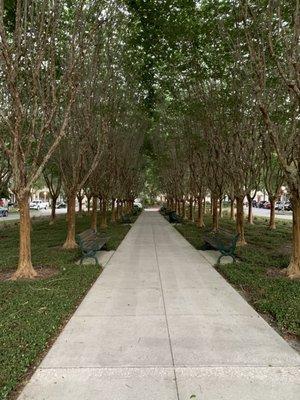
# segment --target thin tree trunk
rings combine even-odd
[[[89,214],[91,210],[91,196],[87,196],[87,210]]]
[[[237,232],[239,235],[239,239],[237,244],[240,246],[246,245],[245,235],[244,228],[244,212],[243,205],[244,197],[242,196],[237,196],[236,199],[237,208],[236,219],[236,226]]]
[[[273,230],[276,229],[275,216],[275,198],[272,197],[268,200],[270,200],[270,214],[269,229]]]
[[[222,204],[223,200],[222,196],[220,196],[219,201],[219,218],[222,218]]]
[[[197,226],[199,227],[203,227],[205,226],[203,216],[203,199],[200,197],[198,197],[198,211]]]
[[[82,203],[83,199],[82,196],[77,196],[78,203],[79,207],[79,213],[82,213]]]
[[[181,215],[183,219],[186,219],[186,205],[185,200],[181,200],[181,206],[182,204],[181,211]]]
[[[37,276],[37,272],[33,268],[31,257],[31,225],[29,205],[29,193],[27,193],[18,199],[18,201],[20,212],[20,223],[19,234],[20,238],[19,251],[19,256],[18,267],[12,278],[14,280],[18,279],[23,278],[31,279]]]
[[[115,200],[113,197],[111,200],[111,222],[114,222],[112,223],[116,222],[116,213]]]
[[[235,215],[234,212],[235,211],[234,204],[234,199],[231,198],[230,201],[230,219],[233,220],[234,220]]]
[[[218,205],[218,198],[216,197],[212,197],[212,202],[213,220],[213,232],[217,232],[219,229],[219,222]]]
[[[92,201],[92,207],[91,224],[91,228],[97,231],[97,216],[98,200],[97,196],[93,196]]]
[[[101,217],[101,221],[100,228],[105,229],[107,228],[107,203],[105,199],[103,199],[102,206]]]
[[[247,194],[248,206],[248,215],[247,220],[249,224],[253,224],[253,211],[252,200],[251,196],[248,196]]]
[[[289,265],[287,269],[287,275],[291,278],[300,278],[300,197],[299,192],[296,190],[292,192],[293,217],[293,247],[291,260]]]
[[[193,221],[193,198],[190,198],[189,201],[189,220],[192,221]]]
[[[180,214],[180,204],[178,199],[176,197],[175,204],[175,210],[178,215]]]
[[[48,224],[53,224],[56,218],[56,211],[57,197],[52,197],[51,208],[51,214],[50,223]]]
[[[72,193],[68,195],[67,202],[68,209],[67,210],[67,237],[63,246],[64,249],[74,249],[78,246],[77,245],[75,238],[76,228],[76,194]]]
[[[120,220],[121,216],[120,211],[120,202],[117,198],[117,202],[116,215],[116,219],[119,220]]]

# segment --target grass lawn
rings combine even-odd
[[[236,250],[241,262],[234,264],[220,265],[216,267],[223,276],[239,290],[243,292],[255,309],[271,318],[282,333],[300,336],[300,281],[293,281],[277,273],[281,269],[288,266],[291,247],[291,221],[278,221],[276,230],[270,231],[267,226],[267,219],[255,217],[254,225],[250,225],[245,222],[247,246]],[[211,230],[212,224],[211,217],[207,215],[205,219],[206,227],[201,229],[192,223],[175,226],[178,230],[195,248],[200,249],[203,245],[203,235]],[[235,223],[227,218],[222,218],[220,227],[235,233]]]
[[[96,265],[79,266],[74,263],[79,257],[79,251],[63,251],[59,246],[63,243],[66,233],[66,222],[63,216],[51,227],[46,220],[34,221],[32,233],[32,252],[34,266],[52,267],[57,268],[58,274],[47,279],[32,281],[0,281],[0,400],[7,399],[10,393],[26,375],[26,371],[40,359],[41,355],[75,309],[79,302],[101,272]],[[17,226],[11,226],[0,230],[0,272],[15,268],[18,258],[18,231]],[[128,225],[116,224],[111,224],[105,231],[110,238],[108,245],[109,250],[116,249],[130,228]],[[77,231],[80,232],[89,227],[89,216],[77,216]]]

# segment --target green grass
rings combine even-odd
[[[255,218],[254,225],[245,224],[247,246],[238,249],[237,253],[240,259],[240,263],[216,266],[221,274],[233,285],[244,293],[256,310],[270,317],[275,323],[282,333],[300,335],[300,281],[293,281],[276,273],[279,270],[288,266],[291,246],[291,222],[277,221],[277,230],[269,231],[266,219]],[[209,215],[205,219],[206,227],[201,229],[192,223],[188,223],[176,226],[179,232],[197,249],[201,249],[204,244],[203,239],[204,234],[211,230],[211,219]],[[235,229],[234,222],[224,217],[221,221],[221,227],[233,233]],[[275,272],[270,275],[270,271]]]
[[[101,272],[99,267],[92,265],[79,266],[74,263],[79,257],[79,251],[64,251],[58,247],[63,243],[66,233],[66,225],[65,218],[59,218],[55,224],[51,226],[44,220],[34,222],[32,233],[32,248],[33,262],[35,266],[41,266],[54,267],[58,269],[58,274],[48,279],[33,281],[21,281],[17,282],[9,281],[0,282],[0,400],[8,399],[9,394],[23,378],[30,367],[36,363],[48,344],[56,335],[66,320],[74,311],[80,300]],[[0,271],[7,271],[16,267],[18,256],[18,234],[17,225],[0,230]],[[109,237],[108,249],[116,249],[130,228],[128,225],[112,224],[104,231]],[[77,216],[77,233],[89,227],[89,216]]]

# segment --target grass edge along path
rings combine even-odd
[[[277,222],[277,229],[272,231],[267,228],[267,219],[255,218],[254,225],[245,224],[247,246],[237,249],[239,262],[223,265],[214,266],[229,283],[235,287],[257,311],[269,320],[279,331],[285,337],[296,336],[299,340],[300,334],[300,281],[290,279],[280,274],[280,270],[287,267],[289,262],[289,254],[291,247],[291,223],[284,221]],[[205,216],[205,228],[198,228],[195,223],[187,223],[176,225],[176,229],[198,250],[203,247],[203,235],[212,229],[211,216]],[[227,218],[222,218],[221,227],[231,232],[235,231],[234,222]]]
[[[0,400],[14,398],[24,379],[28,378],[29,371],[33,371],[58,334],[72,315],[83,298],[101,272],[101,268],[95,265],[75,265],[79,257],[79,250],[71,251],[65,251],[61,249],[66,233],[66,223],[65,218],[59,218],[54,225],[50,225],[48,220],[36,221],[32,227],[32,253],[34,266],[49,269],[53,268],[57,269],[57,274],[47,279],[30,281],[0,281]],[[0,231],[0,272],[8,271],[14,268],[17,263],[18,253],[18,226],[15,225]],[[110,237],[108,244],[108,249],[113,250],[117,248],[129,230],[131,226],[118,223],[108,224],[108,228],[99,231]],[[76,223],[78,233],[88,228],[90,224],[90,217],[86,215],[78,215]]]

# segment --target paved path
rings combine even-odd
[[[109,262],[107,266],[45,358],[20,397],[24,400],[189,400],[193,394],[199,400],[299,400],[300,391],[299,356],[242,298],[179,233],[156,212],[144,212],[129,233]]]

